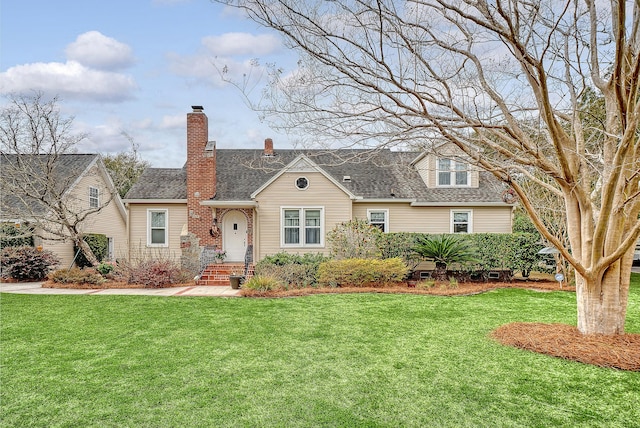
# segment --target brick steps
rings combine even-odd
[[[230,278],[231,274],[244,275],[244,263],[224,263],[222,264],[212,264],[207,266],[200,277],[196,282],[196,285],[203,286],[230,286]],[[253,277],[254,267],[251,263],[249,267],[246,279]]]

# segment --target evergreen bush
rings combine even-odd
[[[362,287],[368,286],[375,287],[382,287],[396,284],[403,281],[407,274],[408,268],[400,258],[381,259],[368,259],[352,258],[350,259],[331,260],[320,264],[318,272],[318,283],[323,286],[335,287],[339,286]]]
[[[11,247],[22,247],[24,246],[33,247],[34,245],[33,229],[26,224],[16,227],[15,223],[4,222],[0,224],[0,248]]]

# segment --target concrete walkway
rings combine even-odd
[[[198,296],[221,297],[235,297],[239,295],[239,290],[233,289],[229,286],[195,286],[160,288],[156,289],[148,288],[108,289],[74,289],[52,288],[43,288],[41,282],[32,282],[30,283],[0,283],[0,292],[23,294],[74,295],[84,294],[87,295],[139,295],[162,296]]]

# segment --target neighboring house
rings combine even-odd
[[[366,219],[385,232],[461,233],[485,232],[511,233],[513,205],[503,202],[504,186],[490,174],[464,163],[452,148],[445,146],[438,147],[438,155],[414,152],[351,150],[274,150],[272,140],[266,139],[264,149],[219,149],[214,142],[208,140],[208,120],[201,107],[195,106],[187,116],[187,161],[182,169],[148,168],[125,197],[130,219],[129,236],[132,258],[136,250],[178,258],[186,246],[215,247],[227,251],[227,261],[259,260],[268,255],[284,251],[295,253],[319,252],[328,253],[326,234],[337,225],[351,219]]]
[[[91,233],[103,234],[107,236],[109,244],[108,257],[112,259],[119,258],[128,258],[127,224],[126,211],[100,156],[96,154],[73,154],[51,155],[19,155],[2,153],[0,158],[2,170],[0,183],[2,187],[0,221],[21,224],[40,225],[35,232],[51,239],[36,238],[35,244],[55,253],[61,261],[61,268],[70,266],[75,257],[74,246],[70,238],[60,240],[58,236],[45,231],[50,230],[62,231],[62,235],[68,237],[68,232],[55,220],[50,203],[44,204],[38,201],[39,196],[50,201],[60,200],[56,207],[71,217],[85,218],[78,224],[79,231],[84,234]]]

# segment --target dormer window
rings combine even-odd
[[[466,187],[470,185],[470,173],[469,166],[467,163],[447,158],[441,158],[437,160],[437,186]]]

